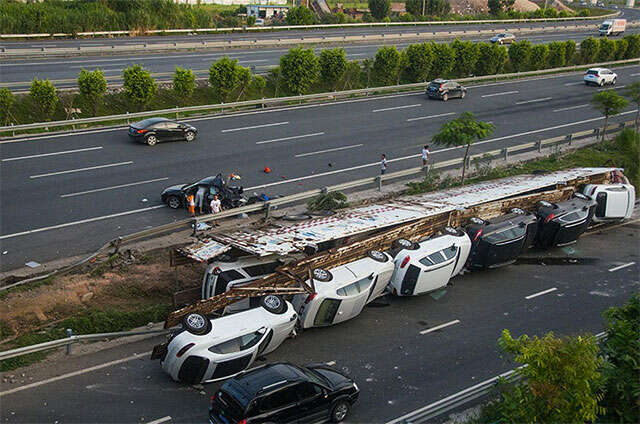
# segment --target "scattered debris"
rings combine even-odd
[[[25,263],[25,265],[31,268],[36,268],[41,266],[41,264],[37,262],[33,261],[28,261],[30,262]]]

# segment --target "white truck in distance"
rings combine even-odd
[[[626,19],[614,19],[610,20],[605,20],[599,28],[599,36],[612,36],[621,34],[625,31],[626,27]]]

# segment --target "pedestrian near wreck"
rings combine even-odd
[[[429,146],[425,144],[421,152],[422,166],[425,173],[425,178],[428,176],[429,170],[428,164],[430,156]]]
[[[188,210],[189,214],[193,217],[195,216],[195,198],[193,194],[191,193],[187,195],[187,202]]]
[[[200,187],[199,185],[197,192],[196,191],[195,201],[199,209],[200,214],[204,213],[203,209],[204,203],[205,205],[204,199],[206,191],[206,187],[201,185]]]
[[[210,205],[211,212],[212,214],[216,214],[220,212],[222,208],[221,203],[217,195],[214,195],[213,199],[211,200]],[[218,226],[220,225],[216,222],[218,221],[213,221],[213,225]]]
[[[387,162],[386,155],[384,154],[381,155],[380,167],[381,175],[384,175],[386,172],[387,166]]]

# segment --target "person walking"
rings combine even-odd
[[[424,146],[421,153],[422,164],[425,174],[425,179],[428,175],[429,171],[428,163],[430,155],[429,147],[428,145],[424,145]]]
[[[221,201],[219,200],[217,195],[214,195],[213,199],[211,200],[210,204],[211,214],[215,214],[220,212],[222,208],[221,205]],[[215,221],[213,221],[213,225],[218,226],[220,225]]]
[[[204,213],[203,209],[204,203],[204,199],[206,191],[206,187],[202,185],[201,184],[198,188],[197,193],[196,191],[195,201],[199,209],[200,214]]]
[[[387,162],[386,155],[382,153],[381,158],[380,165],[381,175],[384,175],[386,172],[387,166]]]
[[[191,193],[187,195],[187,202],[188,210],[189,214],[193,217],[195,216],[195,199],[193,194]]]

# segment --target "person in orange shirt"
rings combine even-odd
[[[195,198],[193,194],[192,193],[188,195],[187,196],[187,201],[188,211],[192,217],[195,216]]]

